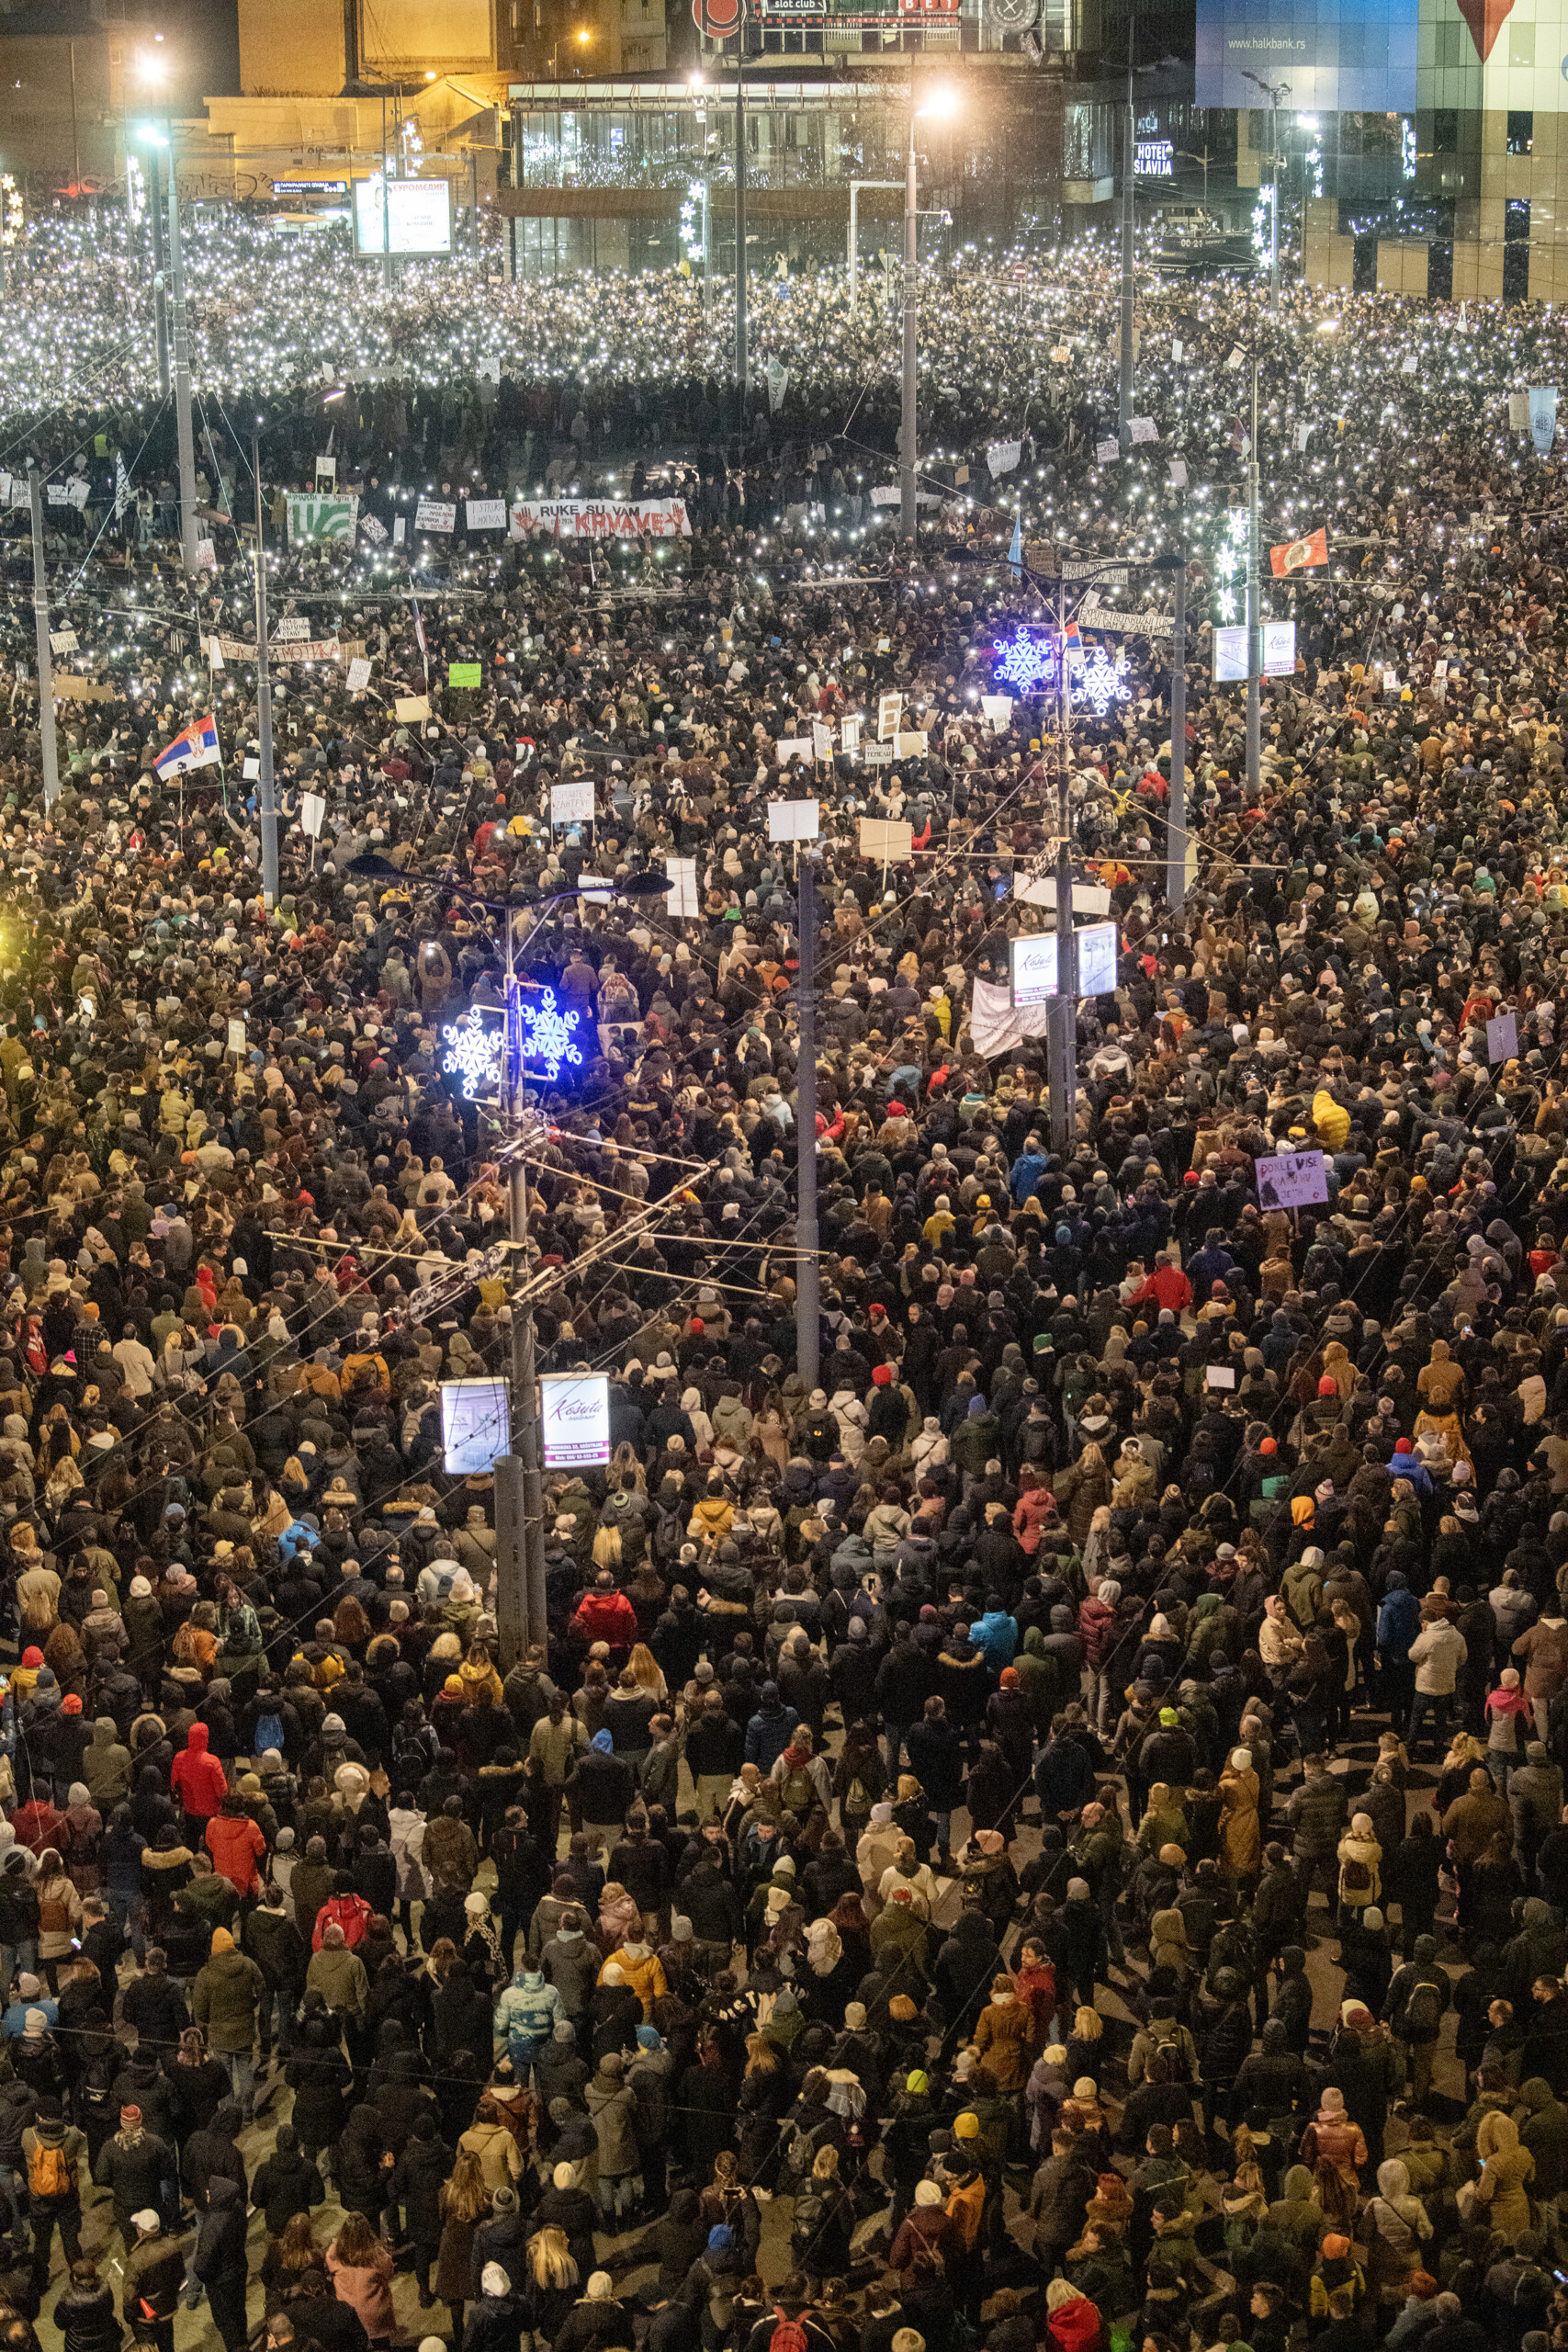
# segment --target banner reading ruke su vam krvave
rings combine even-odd
[[[516,539],[535,537],[606,538],[649,536],[654,537],[691,537],[690,526],[683,499],[674,497],[637,501],[591,500],[521,500],[513,502],[511,512],[511,536]]]

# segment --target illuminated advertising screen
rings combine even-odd
[[[540,1382],[545,1469],[570,1469],[609,1462],[611,1451],[607,1374],[546,1375]]]
[[[472,1378],[440,1383],[443,1442],[446,1470],[452,1476],[475,1476],[490,1472],[497,1457],[510,1449],[509,1396],[505,1380]]]
[[[1012,1002],[1016,1008],[1046,1002],[1058,993],[1058,940],[1055,931],[1042,933],[1015,936],[1010,943]]]
[[[1258,84],[1289,85],[1280,106],[1293,112],[1410,112],[1416,105],[1417,28],[1421,0],[1197,0],[1195,101],[1200,107],[1267,107],[1269,101]]]
[[[361,257],[373,258],[387,252],[395,257],[446,255],[452,250],[451,205],[448,183],[444,180],[393,179],[387,183],[388,202],[384,220],[382,203],[382,182],[378,173],[355,183],[355,220],[356,246]]]

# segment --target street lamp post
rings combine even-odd
[[[951,112],[957,100],[953,91],[933,91],[917,108],[911,86],[908,142],[905,183],[904,252],[902,338],[902,386],[900,439],[900,534],[913,541],[917,529],[917,419],[919,207],[915,123],[923,117],[942,117]]]
[[[280,866],[269,660],[263,489],[260,451],[260,421],[251,435],[256,545],[255,599],[255,656],[257,671],[258,804],[262,837],[263,896],[269,912],[278,903]],[[310,412],[299,409],[274,422],[286,424]],[[344,397],[340,387],[323,395],[323,405]]]
[[[166,220],[169,274],[169,297],[173,321],[174,379],[178,463],[182,564],[188,576],[196,574],[197,525],[189,334],[184,285],[177,165],[171,118],[164,115],[160,126],[143,126],[140,134],[149,146],[166,148],[168,162],[168,204]],[[143,79],[155,84],[163,78],[163,60],[142,58],[139,69]]]

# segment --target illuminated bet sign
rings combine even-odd
[[[441,1382],[442,1433],[446,1471],[452,1476],[472,1476],[491,1472],[497,1457],[510,1451],[510,1424],[507,1383],[491,1377]]]
[[[1058,991],[1058,940],[1055,931],[1036,934],[1014,936],[1010,943],[1011,995],[1014,1008],[1043,1003],[1055,998]]]
[[[546,1375],[540,1382],[545,1470],[608,1464],[611,1454],[608,1376],[602,1374]]]

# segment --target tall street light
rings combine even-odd
[[[911,87],[908,149],[907,160],[904,243],[902,409],[900,433],[900,526],[902,537],[913,540],[917,526],[917,386],[919,216],[915,123],[920,119],[950,117],[958,107],[958,94],[951,89],[932,90],[917,107]]]
[[[183,566],[188,577],[197,572],[197,508],[192,415],[190,347],[184,284],[176,156],[170,119],[165,116],[159,124],[139,126],[138,135],[148,144],[168,148],[168,202],[167,223],[171,303],[173,314],[174,368],[180,506],[180,535]],[[154,84],[163,81],[165,69],[163,60],[144,56],[138,67],[142,80]]]
[[[262,837],[264,901],[269,911],[276,906],[279,891],[279,847],[274,757],[271,695],[260,440],[263,420],[258,419],[251,435],[256,541],[255,601],[255,635],[257,682],[258,798]],[[270,422],[274,424],[288,424],[315,412],[301,407]],[[340,386],[321,395],[322,406],[344,396]]]

